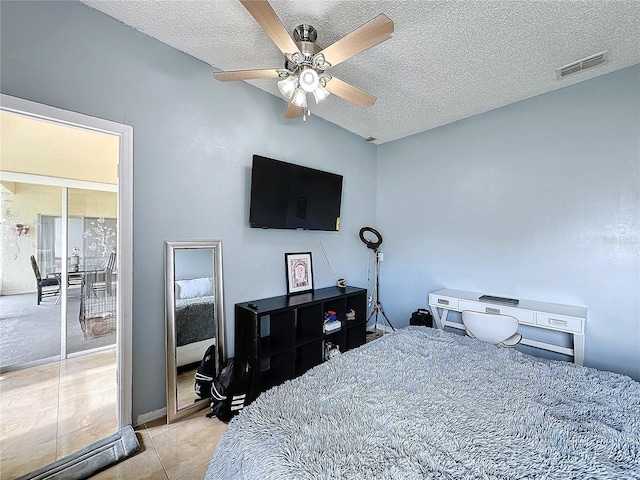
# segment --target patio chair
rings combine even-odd
[[[88,295],[90,293],[97,297],[99,293],[105,293],[110,296],[114,294],[115,290],[115,283],[117,279],[116,264],[116,253],[112,252],[110,255],[106,264],[102,269],[86,272],[84,278],[86,289],[85,293]]]
[[[113,295],[114,293],[115,282],[117,281],[117,276],[116,253],[112,252],[107,263],[105,267],[105,278],[107,295]]]
[[[42,278],[35,256],[32,255],[30,258],[33,271],[36,278],[37,288],[37,304],[40,305],[43,297],[50,296],[58,296],[60,293],[60,281],[58,276],[51,274],[44,278]]]

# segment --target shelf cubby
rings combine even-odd
[[[301,375],[310,369],[322,362],[323,356],[323,341],[317,339],[312,342],[306,344],[296,349],[295,372],[296,376]]]
[[[323,328],[322,323],[318,321],[324,316],[321,303],[307,307],[298,308],[296,314],[296,343],[298,344],[307,342],[318,338],[322,334]]]
[[[346,333],[346,349],[349,350],[358,347],[366,342],[366,329],[362,328],[359,328],[362,323],[358,323],[352,327],[348,327]]]

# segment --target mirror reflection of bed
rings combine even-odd
[[[194,392],[194,374],[208,347],[215,344],[218,348],[218,357],[223,347],[220,332],[223,327],[222,310],[221,246],[219,241],[209,242],[165,242],[166,253],[167,335],[167,417],[169,422],[176,420],[196,408],[204,408],[207,402],[200,399]]]
[[[215,344],[215,336],[214,329],[215,321],[214,316],[213,263],[211,250],[185,250],[176,250],[175,265],[176,272],[175,291],[176,339],[177,343],[176,354],[177,367],[181,367],[200,361],[209,345]],[[181,278],[184,274],[188,278]]]

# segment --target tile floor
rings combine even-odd
[[[115,350],[105,351],[50,364],[4,374],[0,378],[0,479],[10,480],[48,464],[117,431],[116,414],[116,383]],[[166,425],[164,418],[137,427],[136,432],[141,448],[138,453],[122,462],[95,475],[94,479],[202,479],[220,437],[227,425],[215,419],[207,419],[203,411],[171,425]]]

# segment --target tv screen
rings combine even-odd
[[[343,176],[260,156],[253,155],[250,206],[250,226],[254,228],[297,229],[336,231],[340,229],[340,216],[342,185]]]

